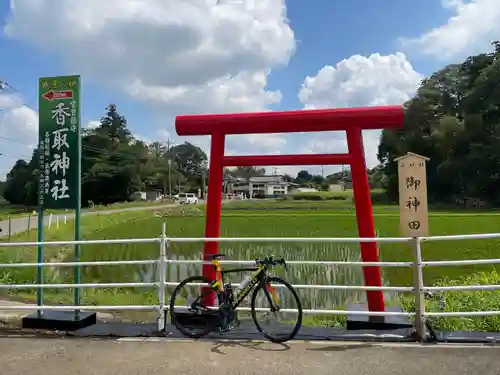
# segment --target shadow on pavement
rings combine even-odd
[[[215,343],[213,347],[209,350],[213,353],[223,355],[227,355],[220,349],[225,348],[232,348],[239,347],[247,349],[254,350],[270,352],[281,352],[290,350],[290,346],[283,344],[274,344],[259,342],[247,341],[249,342],[230,342],[220,341]]]
[[[350,350],[356,350],[361,349],[372,348],[375,346],[372,344],[357,344],[353,345],[334,345],[305,349],[308,351],[330,352],[344,352]]]
[[[133,323],[118,321],[98,321],[97,324],[75,331],[34,330],[15,327],[0,323],[0,337],[31,337],[58,338],[62,337],[89,338],[102,338],[143,337],[165,337],[177,339],[185,339],[185,337],[172,326],[167,326],[165,332],[157,332],[157,323]],[[375,330],[350,330],[327,327],[302,327],[294,340],[315,341],[397,342],[416,342],[412,329],[403,329],[379,331]],[[500,332],[465,332],[461,331],[453,332],[433,331],[433,336],[428,342],[441,343],[458,343],[470,344],[474,343],[495,345],[500,343]],[[273,350],[269,348],[259,349],[254,342],[250,344],[251,340],[267,341],[252,325],[242,325],[236,330],[226,333],[212,333],[205,338],[217,342],[223,347],[224,340],[234,340],[243,342],[237,344],[233,341],[230,345],[238,345],[257,350]],[[359,348],[359,345],[355,346],[346,344],[344,350]],[[337,345],[332,351],[342,350]]]
[[[413,334],[411,329],[402,329],[382,331],[370,330],[364,330],[350,331],[343,329],[324,327],[302,327],[294,340],[306,340],[310,341],[323,340],[348,341],[374,341],[397,342],[409,342],[414,341]],[[72,332],[67,332],[67,336],[86,337],[158,337],[167,336],[171,338],[186,338],[173,327],[169,325],[164,332],[158,332],[155,323],[145,323],[139,324],[135,323],[115,322],[104,322],[98,321],[97,324]],[[206,339],[219,340],[266,340],[255,328],[252,324],[242,324],[236,330],[225,333],[213,333],[207,336]]]

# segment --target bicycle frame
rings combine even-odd
[[[224,293],[224,275],[231,273],[253,272],[249,283],[235,297],[232,304],[232,308],[236,309],[247,295],[253,290],[256,285],[266,281],[267,277],[267,267],[263,265],[259,265],[255,267],[239,268],[222,270],[221,265],[219,260],[215,259],[212,263],[215,269],[217,279],[211,284],[211,289],[219,293]],[[277,297],[274,288],[273,289],[269,283],[266,286],[266,291],[270,293],[275,304],[278,305]]]

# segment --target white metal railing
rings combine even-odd
[[[99,305],[60,306],[12,305],[1,305],[0,310],[30,311],[57,310],[121,311],[126,310],[136,311],[141,310],[158,311],[158,330],[164,329],[164,316],[168,308],[165,295],[167,286],[176,286],[179,282],[166,282],[166,266],[170,264],[210,264],[210,262],[199,260],[175,260],[167,259],[167,248],[170,243],[236,242],[313,243],[360,243],[365,242],[388,243],[408,243],[413,245],[413,262],[371,262],[349,261],[287,261],[288,265],[315,265],[357,267],[375,266],[386,267],[411,267],[414,273],[413,285],[400,287],[388,286],[379,287],[355,285],[311,285],[305,284],[291,285],[297,289],[342,290],[411,292],[415,293],[415,312],[380,312],[319,309],[303,309],[304,314],[321,315],[345,315],[352,314],[370,316],[415,316],[416,331],[420,339],[424,339],[426,335],[426,317],[440,317],[491,316],[500,315],[500,311],[448,312],[426,312],[424,297],[426,292],[470,291],[487,290],[500,290],[500,285],[467,285],[434,287],[436,286],[424,286],[422,268],[436,266],[456,266],[480,264],[500,264],[500,259],[461,260],[447,261],[422,261],[421,242],[436,241],[474,239],[489,239],[500,238],[500,233],[489,234],[455,235],[414,238],[406,237],[384,238],[298,238],[294,237],[278,238],[263,237],[259,238],[189,238],[167,237],[164,223],[161,237],[155,238],[66,241],[0,243],[0,247],[34,247],[39,245],[52,246],[83,244],[146,244],[156,243],[160,245],[159,258],[155,260],[93,261],[81,262],[17,263],[0,263],[0,269],[35,267],[50,267],[132,265],[157,265],[159,270],[159,278],[157,282],[84,283],[76,284],[0,284],[0,289],[97,288],[128,288],[132,287],[157,288],[158,294],[158,305],[113,305],[109,306]],[[243,265],[254,264],[254,261],[244,260],[221,260],[221,264],[238,264]],[[282,309],[286,312],[297,312],[293,309]],[[241,307],[237,310],[247,311],[250,309]],[[203,285],[195,283],[191,285]]]

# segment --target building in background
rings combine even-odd
[[[345,191],[346,187],[344,182],[340,182],[342,183],[334,184],[330,184],[328,187],[328,191],[331,192],[341,192]]]
[[[318,192],[318,189],[309,187],[299,187],[295,189],[294,188],[294,192],[299,193],[314,193]]]
[[[298,186],[298,184],[284,181],[283,176],[277,175],[273,176],[266,176],[250,177],[249,179],[234,177],[226,177],[224,183],[225,186],[224,191],[229,194],[234,194],[238,196],[242,196],[248,198],[257,198],[280,197],[289,194],[290,191]]]

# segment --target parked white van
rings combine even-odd
[[[180,193],[174,196],[174,200],[180,203],[181,204],[196,204],[198,203],[198,199],[194,193]]]

